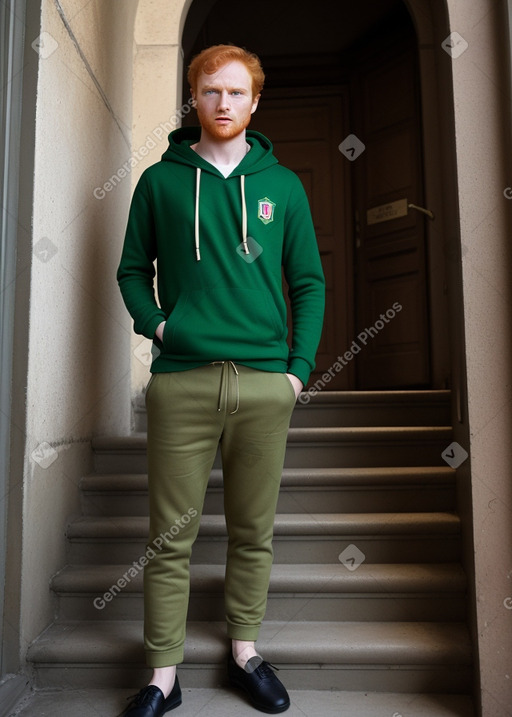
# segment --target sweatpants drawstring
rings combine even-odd
[[[228,405],[230,390],[230,375],[229,368],[231,367],[233,370],[235,381],[235,394],[236,398],[234,411],[230,411],[230,415],[237,413],[239,406],[239,376],[238,371],[234,362],[230,360],[226,361],[216,361],[211,364],[214,365],[222,365],[221,377],[220,378],[218,401],[217,411],[220,412],[224,404],[227,409]]]

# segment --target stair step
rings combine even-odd
[[[285,468],[375,467],[384,466],[445,466],[441,454],[451,442],[452,430],[450,426],[424,426],[418,427],[403,426],[399,427],[325,427],[289,428]],[[93,439],[96,473],[109,472],[147,473],[147,437],[144,432],[127,436],[104,436]],[[218,454],[213,467],[220,468],[220,458]]]
[[[460,557],[460,520],[456,514],[440,512],[436,513],[403,513],[277,514],[274,526],[274,561],[280,563],[337,563],[340,553],[355,543],[368,563],[456,562]],[[144,554],[148,530],[148,518],[144,516],[82,516],[69,524],[67,534],[70,544],[69,563],[95,562],[99,564],[132,562]],[[224,563],[227,541],[224,515],[203,515],[198,538],[194,546],[192,561],[196,563]]]
[[[459,533],[460,523],[458,516],[450,513],[348,514],[276,514],[274,533],[276,537],[283,535],[347,535],[390,534],[395,535],[415,533]],[[87,517],[77,519],[69,525],[67,533],[69,538],[146,538],[150,521],[145,516]],[[199,534],[214,537],[226,537],[225,516],[203,515]]]
[[[409,391],[398,390],[394,391],[322,391],[313,396],[307,392],[302,393],[296,404],[291,423],[292,427],[317,426],[400,426],[449,425],[451,421],[450,410],[450,400],[451,392],[447,390],[419,390]],[[147,431],[147,419],[143,396],[134,407],[136,431]]]
[[[465,626],[459,623],[383,622],[376,623],[354,622],[280,622],[266,621],[261,628],[258,646],[264,657],[280,667],[280,677],[290,689],[347,689],[359,690],[364,683],[366,690],[406,692],[448,692],[457,693],[469,691],[471,682],[471,648],[469,635]],[[61,687],[63,673],[68,687],[80,687],[90,683],[98,687],[144,684],[148,672],[144,665],[142,621],[138,621],[57,622],[46,630],[29,649],[27,658],[34,668],[37,687]],[[224,622],[188,622],[185,649],[185,663],[180,666],[180,681],[184,687],[215,686],[225,679],[224,664],[228,647]]]
[[[460,563],[461,543],[460,519],[455,512],[455,473],[440,456],[452,440],[450,391],[323,391],[314,396],[302,394],[293,413],[274,531],[274,556],[266,614],[257,645],[263,655],[280,666],[280,676],[289,689],[408,693],[466,693],[472,689],[471,641],[466,624],[466,579]],[[151,671],[145,666],[143,644],[143,567],[139,560],[146,555],[148,530],[146,417],[144,409],[135,411],[138,433],[131,435],[93,439],[95,473],[81,480],[83,514],[70,522],[67,532],[69,564],[51,580],[59,618],[29,647],[28,658],[38,688],[61,688],[63,674],[68,688],[135,687],[146,682]],[[193,548],[185,662],[179,669],[183,688],[216,687],[226,682],[225,660],[229,642],[226,636],[223,593],[227,536],[224,516],[221,462],[218,454],[211,474],[198,537]]]
[[[298,511],[329,512],[337,509],[341,512],[361,512],[365,511],[406,512],[419,509],[431,512],[453,510],[455,506],[455,471],[448,467],[399,467],[303,469],[284,468],[277,511],[285,513]],[[84,513],[91,515],[148,515],[147,490],[147,474],[106,473],[87,476],[81,480]],[[210,478],[203,513],[223,513],[223,482],[221,469],[213,469]]]
[[[272,568],[266,616],[268,620],[284,620],[293,615],[294,620],[394,621],[459,621],[464,619],[465,575],[460,566],[451,564],[427,565],[412,565],[362,564],[355,570],[349,570],[339,565],[298,565],[274,564]],[[143,569],[134,570],[133,565],[69,565],[52,579],[52,588],[59,598],[59,619],[80,620],[143,619]],[[189,620],[222,620],[224,616],[224,565],[192,565],[191,570],[191,590]]]
[[[292,425],[299,426],[420,426],[449,425],[451,421],[450,408],[450,398],[451,394],[450,390],[410,391],[323,391],[313,396],[307,392],[301,394],[295,408],[292,419]]]
[[[389,717],[401,715],[405,717],[477,717],[470,696],[411,693],[375,692],[371,693],[333,690],[289,690],[291,705],[286,717],[340,717],[340,704],[346,717]],[[136,691],[132,685],[128,688],[82,689],[78,690],[52,689],[34,691],[25,703],[19,717],[39,717],[43,716],[60,717],[73,717],[117,715],[125,709],[127,697]],[[183,691],[183,704],[178,713],[181,717],[226,717],[236,715],[257,715],[239,691],[227,686],[219,689],[188,688]]]

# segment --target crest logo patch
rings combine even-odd
[[[272,222],[274,218],[274,209],[276,205],[275,203],[271,201],[267,196],[262,199],[258,200],[258,218],[265,224]]]

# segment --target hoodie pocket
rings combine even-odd
[[[164,353],[189,359],[212,360],[227,358],[258,358],[262,352],[268,353],[268,348],[280,344],[286,337],[286,324],[282,320],[270,292],[266,290],[224,287],[188,292],[181,295],[166,323],[163,335]]]
[[[166,321],[162,336],[163,349],[165,353],[171,353],[171,345],[173,341],[173,335],[175,327],[183,316],[188,302],[188,294],[185,293],[180,295],[174,308]]]

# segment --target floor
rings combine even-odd
[[[290,690],[291,707],[286,713],[287,717],[475,717],[469,698],[455,695],[422,695],[395,693],[322,692]],[[128,690],[71,690],[63,691],[51,690],[32,693],[16,710],[5,717],[92,717],[115,717],[123,711],[129,691]],[[183,704],[172,713],[178,717],[254,717],[259,713],[244,701],[243,693],[210,689],[183,689]]]

